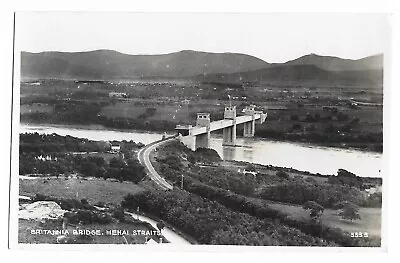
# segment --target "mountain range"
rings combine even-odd
[[[215,53],[186,50],[169,54],[153,55],[130,55],[111,50],[97,50],[84,52],[43,52],[37,53],[21,52],[21,79],[47,79],[51,78],[64,79],[103,80],[153,78],[165,78],[188,79],[199,81],[226,82],[264,82],[272,81],[301,82],[354,85],[366,84],[381,85],[383,80],[383,55],[381,54],[356,60],[344,59],[335,57],[312,54],[303,56],[285,63],[269,63],[256,57],[244,54],[232,53]]]

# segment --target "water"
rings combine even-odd
[[[359,151],[351,149],[336,148],[286,142],[282,142],[272,141],[255,138],[237,138],[237,145],[246,145],[243,147],[234,147],[222,146],[222,138],[214,138],[211,141],[211,147],[217,151],[223,160],[235,160],[284,167],[291,167],[298,170],[307,171],[314,173],[327,174],[336,174],[338,169],[345,169],[356,174],[363,177],[381,177],[382,161],[382,154],[378,153]]]
[[[80,126],[68,127],[60,125],[50,126],[38,125],[34,125],[20,124],[20,133],[33,133],[37,132],[43,134],[50,134],[55,133],[62,136],[69,135],[75,137],[82,138],[86,138],[90,140],[103,141],[108,141],[115,140],[120,141],[124,140],[128,141],[132,140],[136,142],[140,142],[146,145],[152,142],[162,139],[163,134],[161,133],[142,132],[138,131],[133,132],[112,130],[107,130],[98,126]]]
[[[236,147],[222,146],[222,138],[218,136],[213,136],[210,143],[212,148],[215,149],[224,160],[233,160],[285,167],[291,167],[298,170],[308,171],[313,173],[330,174],[336,174],[338,169],[345,169],[359,176],[366,177],[381,177],[382,157],[380,153],[367,152],[348,149],[325,147],[287,142],[282,142],[272,141],[256,138],[237,138],[237,144],[244,147]],[[20,127],[20,133],[33,132],[48,134],[56,133],[63,136],[67,135],[94,140],[131,140],[148,144],[162,138],[163,133],[116,131],[100,129],[100,127],[76,126],[73,128],[62,126],[48,126],[28,125],[22,124]]]

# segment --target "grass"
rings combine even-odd
[[[139,186],[129,182],[112,182],[108,180],[99,179],[87,180],[72,178],[59,178],[43,179],[39,178],[30,180],[20,180],[19,187],[20,185],[20,195],[33,196],[38,193],[39,194],[62,198],[85,199],[94,204],[98,202],[111,203],[119,205],[123,199],[124,196],[128,194],[135,194],[143,189]],[[46,179],[47,183],[43,183]]]
[[[146,120],[174,121],[181,123],[194,122],[196,113],[206,111],[220,111],[224,108],[222,106],[208,105],[204,106],[199,104],[191,105],[190,106],[180,103],[170,105],[166,105],[156,101],[152,102],[143,103],[141,104],[133,100],[125,102],[117,102],[102,108],[100,114],[109,118],[123,117],[128,118],[138,118],[140,115],[145,113],[147,108],[155,108],[156,110],[154,115],[146,118]]]
[[[99,157],[103,158],[106,163],[109,163],[111,159],[115,158],[120,159],[123,157],[120,154],[116,153],[106,153],[96,152],[94,153],[88,153],[80,154],[81,156],[86,158],[89,157]]]
[[[32,197],[37,193],[58,198],[87,199],[92,205],[98,202],[111,203],[115,205],[119,205],[123,199],[123,197],[129,193],[134,194],[142,190],[142,187],[128,182],[123,183],[100,179],[87,180],[72,178],[36,178],[38,179],[20,180],[20,195],[30,196]],[[70,234],[69,236],[73,241],[73,243],[108,244],[144,244],[146,235],[138,234],[134,235],[133,230],[155,231],[152,227],[144,222],[124,223],[118,222],[114,222],[106,225],[94,224],[80,226],[68,225],[67,228]],[[19,227],[18,237],[19,243],[40,244],[53,244],[57,243],[57,235],[43,234],[34,235],[29,231],[42,229],[51,230],[62,230],[62,220],[47,220],[43,222],[32,220],[19,219]],[[89,235],[91,236],[71,235],[74,229],[100,230],[101,235]],[[129,234],[124,236],[120,235],[111,235],[107,234],[106,230],[127,230]],[[159,242],[159,237],[154,235],[152,237],[156,242]]]
[[[38,103],[35,103],[31,104],[27,104],[21,105],[20,110],[21,114],[27,113],[42,112],[48,113],[52,112],[54,107],[51,105]]]
[[[321,218],[321,222],[326,225],[330,227],[339,228],[349,233],[354,232],[367,232],[369,236],[381,237],[381,208],[360,208],[360,212],[361,220],[350,221],[341,219],[341,217],[337,215],[337,211],[329,209],[325,209],[323,214]],[[268,202],[268,206],[275,209],[287,214],[294,219],[309,220],[309,213],[300,206],[264,201]]]
[[[330,227],[336,227],[348,232],[367,232],[371,236],[381,237],[381,208],[360,208],[360,212],[361,220],[350,221],[344,220],[339,216],[337,215],[337,211],[330,209],[325,209],[325,210],[321,218],[322,223]],[[308,212],[304,210],[301,206],[280,203],[263,199],[270,207],[278,210],[290,216],[295,219],[308,220],[309,216]],[[306,180],[310,177],[318,183],[326,183],[327,178],[320,177],[292,172],[287,172],[290,177],[299,176]],[[264,168],[265,169],[257,169],[264,173],[272,175],[276,173],[276,171],[272,171]],[[224,169],[233,169],[231,168],[224,167]],[[245,168],[244,165],[238,167]]]

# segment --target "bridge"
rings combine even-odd
[[[196,126],[188,125],[177,125],[175,129],[181,134],[194,138],[193,142],[189,143],[195,145],[187,145],[194,149],[201,148],[210,148],[210,132],[223,129],[223,145],[234,146],[236,145],[236,129],[237,125],[244,124],[243,135],[245,137],[253,137],[255,132],[255,127],[256,121],[263,123],[268,115],[260,111],[256,111],[254,104],[243,108],[243,116],[237,116],[236,111],[236,106],[229,106],[225,107],[224,115],[224,119],[211,122],[209,113],[198,113],[197,115]]]

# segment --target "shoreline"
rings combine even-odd
[[[99,124],[92,124],[86,125],[74,124],[68,125],[70,124],[60,124],[48,123],[50,124],[44,123],[36,123],[20,122],[19,125],[21,126],[23,125],[35,127],[43,127],[60,128],[64,128],[78,130],[87,130],[100,131],[121,132],[125,132],[129,133],[130,132],[146,134],[162,134],[161,132],[153,131],[140,130],[122,129],[116,129],[105,127]],[[166,131],[167,135],[171,133]]]
[[[309,176],[322,178],[326,178],[337,176],[334,174],[324,174],[309,172],[310,171],[299,170],[295,168],[289,167],[280,166],[272,165],[267,165],[243,161],[229,160],[223,160],[223,162],[236,164],[241,165],[250,165],[259,166],[263,169],[274,171],[281,171],[295,173],[301,174],[305,176]],[[384,179],[381,177],[366,177],[355,175],[359,178],[363,178],[367,180],[370,179],[374,180],[375,179]]]
[[[93,124],[85,125],[73,124],[69,125],[65,124],[44,123],[40,123],[20,122],[19,125],[33,126],[40,127],[65,128],[79,130],[107,131],[114,132],[131,132],[145,134],[153,134],[162,135],[162,132],[144,130],[134,129],[135,130],[127,129],[115,129],[103,126],[99,124]],[[342,146],[341,144],[315,143],[303,141],[279,140],[270,138],[258,137],[254,137],[254,138],[265,141],[281,143],[286,143],[295,144],[304,147],[326,148],[331,149],[344,150],[357,151],[366,153],[379,154],[383,155],[383,152],[379,151],[374,151],[367,149],[348,146]],[[219,139],[223,136],[219,134],[216,134],[212,137],[215,137]],[[174,133],[170,131],[166,131],[166,134],[169,135]],[[235,147],[244,147],[239,145]]]

